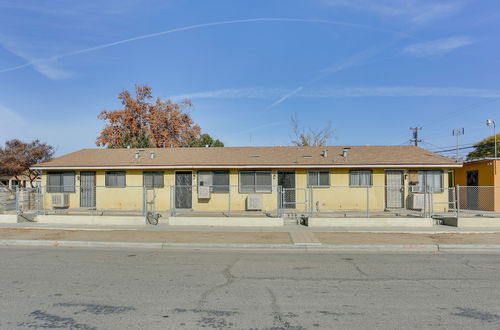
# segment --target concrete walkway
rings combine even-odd
[[[0,228],[0,245],[24,245],[85,247],[172,248],[176,247],[185,248],[250,248],[295,249],[299,248],[310,249],[339,250],[388,251],[442,251],[449,250],[472,251],[493,251],[500,252],[500,232],[483,232],[479,233],[465,232],[412,232],[370,232],[352,231],[348,232],[332,231],[284,231],[245,231],[239,230],[223,231],[218,228],[206,229],[176,230],[171,228],[167,230],[155,230],[90,229],[23,228],[18,227]]]
[[[310,227],[299,225],[288,225],[280,227],[232,227],[210,226],[175,226],[164,224],[152,225],[146,224],[138,226],[128,225],[115,225],[111,226],[101,225],[84,225],[52,224],[42,224],[34,222],[24,222],[20,223],[0,223],[0,229],[5,228],[38,229],[54,229],[77,230],[94,230],[105,231],[109,230],[156,231],[174,231],[178,232],[183,231],[206,231],[229,232],[342,232],[358,232],[381,233],[414,233],[418,234],[439,233],[500,233],[500,228],[486,228],[482,227],[474,228],[461,228],[442,225],[437,225],[431,228],[415,227],[334,227]]]

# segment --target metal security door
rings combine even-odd
[[[386,199],[387,197],[386,206],[388,209],[395,208],[404,208],[404,171],[400,170],[387,170],[386,173]]]
[[[295,209],[296,207],[295,175],[295,171],[279,171],[278,174],[278,185],[282,187],[283,198],[280,200],[283,205],[279,205],[283,208],[291,209]]]
[[[467,174],[467,194],[466,192],[467,198],[467,206],[469,206],[465,208],[472,210],[478,210],[479,208],[479,192],[478,188],[479,180],[479,171],[475,170],[473,171],[468,171]]]
[[[85,208],[96,208],[96,172],[80,172],[80,207]]]
[[[192,172],[176,172],[175,177],[175,207],[182,209],[188,209],[192,208]]]

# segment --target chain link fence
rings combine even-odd
[[[500,187],[472,186],[460,186],[442,189],[435,189],[412,186],[371,186],[367,187],[337,186],[297,188],[285,188],[276,185],[245,188],[237,185],[225,186],[173,186],[149,188],[141,186],[109,187],[103,186],[81,187],[60,187],[14,188],[0,187],[0,213],[9,214],[66,214],[115,215],[145,215],[151,223],[157,221],[159,216],[230,216],[287,217],[291,218],[314,217],[467,217],[475,216],[500,217]]]
[[[15,188],[11,188],[4,186],[0,186],[0,214],[4,214],[15,213],[16,211],[16,205],[17,201],[16,194],[16,190]]]

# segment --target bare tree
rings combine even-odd
[[[305,128],[301,126],[297,116],[296,114],[292,115],[290,120],[294,135],[294,140],[292,140],[292,143],[297,146],[323,146],[327,145],[329,139],[333,136],[334,132],[332,128],[330,122],[328,122],[327,126],[320,130],[315,130],[311,128]]]

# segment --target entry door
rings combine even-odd
[[[176,172],[175,177],[175,208],[181,208],[188,209],[192,208],[192,172]]]
[[[295,179],[295,171],[279,171],[278,174],[278,185],[282,186],[284,197],[283,195],[283,199],[280,199],[280,207],[294,209],[296,208],[295,202],[296,203]]]
[[[467,174],[467,201],[468,209],[473,210],[478,210],[479,208],[479,191],[478,187],[479,183],[479,171],[475,170],[473,171],[468,171]]]
[[[80,172],[80,207],[85,208],[96,208],[96,172]]]
[[[386,173],[386,195],[387,197],[386,206],[388,209],[393,208],[404,208],[404,171],[400,170],[387,170]]]

